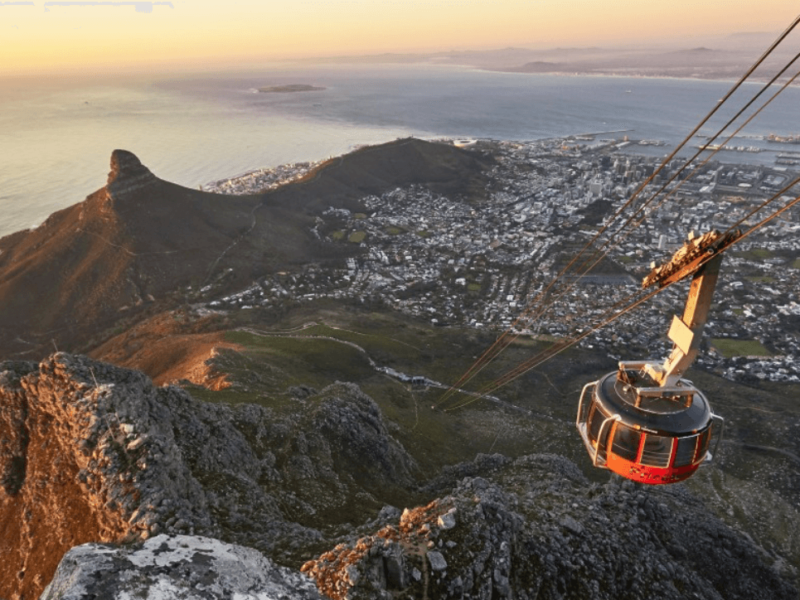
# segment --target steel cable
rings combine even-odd
[[[537,306],[540,299],[545,298],[550,290],[600,237],[640,194],[699,130],[736,91],[800,22],[800,14],[748,70],[691,132],[638,188],[625,204],[618,209],[611,218],[562,270],[550,284],[531,301],[517,318],[460,378],[442,396],[437,405],[443,403],[462,386],[469,382],[517,338],[519,334],[511,335],[518,324],[525,321]],[[645,207],[668,185],[733,122],[800,57],[799,53],[714,136],[710,138],[695,156],[684,164],[672,178],[655,194],[629,217],[627,221],[617,231],[623,230],[640,211]],[[594,267],[611,249],[610,247],[590,268]],[[602,250],[612,238],[610,236],[604,246],[594,252]],[[541,310],[535,318],[541,317]],[[578,277],[583,276],[589,269]]]

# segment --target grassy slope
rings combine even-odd
[[[712,345],[726,357],[729,358],[739,356],[760,356],[767,357],[772,355],[758,340],[742,340],[726,338],[715,338],[711,340]]]
[[[234,387],[217,392],[192,387],[193,393],[206,400],[234,403],[253,402],[273,406],[291,407],[289,387],[304,385],[319,389],[337,380],[354,382],[377,401],[387,418],[398,425],[397,436],[431,474],[443,465],[474,458],[477,453],[490,451],[518,455],[535,451],[530,440],[540,438],[555,425],[559,429],[558,440],[571,428],[572,402],[561,402],[561,391],[547,382],[545,376],[535,374],[522,378],[501,395],[504,399],[556,418],[541,423],[513,412],[507,413],[485,399],[451,411],[441,410],[470,399],[457,394],[449,403],[432,409],[441,400],[444,390],[411,385],[377,372],[368,361],[411,375],[419,375],[444,383],[453,383],[471,365],[476,355],[494,341],[494,336],[471,331],[434,328],[397,315],[376,313],[355,315],[332,311],[312,320],[307,313],[291,316],[276,327],[267,328],[258,326],[226,332],[225,340],[245,347],[241,353],[224,352],[216,364],[229,375]],[[548,343],[519,340],[490,368],[479,374],[468,388],[478,389]],[[577,364],[568,354],[560,360],[562,365]],[[294,329],[310,322],[316,324],[300,329]]]

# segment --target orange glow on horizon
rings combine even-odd
[[[183,0],[138,3],[150,12],[135,8],[133,1],[116,6],[30,0],[30,5],[0,5],[0,74],[22,74],[46,71],[145,68],[159,69],[186,65],[199,67],[234,63],[238,60],[262,61],[346,55],[498,48],[517,46],[533,48],[607,46],[660,43],[668,39],[684,39],[699,45],[706,38],[744,31],[778,32],[796,16],[797,6],[788,0],[762,0],[760,4],[706,0],[653,3],[636,0],[574,0],[568,4],[554,0],[312,0],[241,1]]]

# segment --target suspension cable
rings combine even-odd
[[[800,183],[800,177],[797,177],[787,185],[752,210],[727,229],[725,233],[731,232],[737,229],[751,217],[773,202],[782,197],[787,192]],[[761,220],[757,224],[753,226],[740,236],[737,239],[734,243],[737,243],[750,235],[755,231],[790,208],[792,206],[800,199],[800,195],[798,198],[790,202],[785,206],[766,218]],[[631,309],[626,307],[617,317]],[[634,304],[637,306],[641,302],[637,300]],[[585,334],[587,335],[598,328],[598,327]],[[603,324],[604,325],[611,321],[604,321]],[[578,339],[583,339],[584,335]],[[658,288],[663,289],[668,286],[664,286],[664,288]],[[542,355],[547,351],[543,351]],[[535,361],[538,357],[534,357]],[[502,378],[495,381],[500,381]],[[609,312],[607,311],[603,316]],[[616,315],[613,319],[616,319]],[[571,345],[576,342],[572,342]]]
[[[616,240],[617,235],[629,225],[637,215],[641,212],[678,177],[697,158],[729,127],[770,87],[800,58],[800,52],[767,83],[715,134],[708,138],[707,142],[699,147],[698,151],[679,169],[646,201],[617,229],[613,236],[609,236],[602,247],[595,252],[601,252],[612,240]],[[712,153],[703,163],[697,167],[671,191],[670,195],[682,186],[700,168],[725,145],[765,107],[791,83],[797,76],[796,75],[771,98],[747,120],[716,149]],[[586,261],[580,266],[583,267],[590,261]],[[600,258],[608,254],[607,250]],[[596,261],[593,266],[600,261]],[[638,223],[634,228],[638,227]]]
[[[740,87],[774,50],[796,27],[800,22],[800,14],[761,56],[686,137],[646,180],[642,183],[628,200],[616,211],[612,217],[562,270],[550,284],[529,303],[520,315],[458,380],[443,395],[438,404],[445,402],[460,387],[466,384],[502,352],[519,334],[514,335],[511,340],[506,340],[518,323],[527,317],[541,299],[545,298],[550,289],[580,258],[600,237],[626,208],[631,205],[640,194],[699,130]],[[690,162],[703,151],[737,118],[755,101],[766,88],[764,88],[719,132],[708,141]],[[687,162],[666,185],[687,167]],[[781,75],[798,57],[797,56],[781,71]],[[630,217],[627,222],[619,230],[624,228],[630,221]],[[767,85],[771,85],[780,74]],[[640,212],[641,208],[632,215],[634,216]],[[643,205],[648,204],[653,198]]]
[[[577,278],[546,305],[539,312],[536,318],[540,318],[549,306],[568,293],[580,280],[603,260],[613,249],[617,247],[639,227],[646,219],[649,213],[643,214],[641,218],[635,222],[632,227],[628,227],[636,216],[641,212],[679,176],[693,161],[737,119],[772,85],[800,58],[800,52],[788,63],[732,118],[713,136],[700,149],[695,155],[685,162],[683,166],[643,204],[634,212],[618,230],[577,269],[578,274]],[[710,155],[691,171],[689,175],[668,192],[650,212],[659,208],[720,151],[729,142],[795,80],[800,74],[800,70],[778,90],[741,125],[712,151]]]
[[[532,358],[522,363],[497,379],[484,386],[483,389],[474,395],[473,399],[468,399],[467,403],[461,403],[444,410],[449,411],[465,406],[473,401],[481,400],[492,392],[488,390],[496,390],[503,384],[495,385],[498,381],[522,366],[527,364],[549,354],[555,348],[570,341],[571,340],[561,340],[550,347],[540,352]],[[608,318],[615,313],[615,310],[621,305],[626,304],[640,294],[642,290],[637,290],[617,302],[603,313],[599,318],[604,319]]]
[[[692,177],[716,155],[729,142],[800,76],[800,71],[798,71],[741,125],[732,133],[697,166],[691,172],[686,178],[681,181],[654,206],[637,221],[624,233],[619,229],[620,238],[614,237],[615,243],[608,247],[604,253],[585,269],[581,277],[592,270],[602,260],[607,256],[610,251],[617,247],[646,220],[649,215],[657,210],[670,198]],[[793,63],[800,57],[799,52],[792,61],[777,75],[773,79],[770,85]],[[661,190],[650,199],[652,200]]]

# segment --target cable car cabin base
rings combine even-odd
[[[631,480],[648,484],[666,484],[679,482],[691,476],[711,455],[708,451],[714,421],[722,422],[720,418],[713,414],[705,396],[687,380],[682,379],[672,388],[636,387],[641,371],[630,369],[642,363],[621,363],[619,371],[610,373],[599,380],[585,386],[580,399],[576,424],[587,451],[595,466],[609,470]]]

